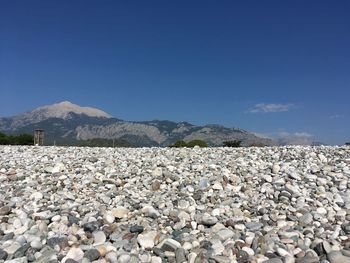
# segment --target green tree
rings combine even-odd
[[[33,145],[34,143],[34,139],[32,135],[26,134],[19,134],[21,135],[15,136],[15,144],[20,145]]]
[[[5,134],[0,132],[0,145],[8,145],[9,143],[9,139]]]
[[[186,142],[182,140],[179,140],[177,141],[173,144],[168,147],[172,147],[177,148],[183,147],[187,147],[187,143]]]
[[[202,140],[196,139],[197,140],[193,140],[187,143],[183,140],[179,140],[177,141],[173,144],[168,147],[171,147],[179,148],[184,147],[192,147],[196,146],[203,147],[208,147],[207,143],[206,142]]]
[[[224,141],[223,144],[224,147],[241,147],[241,145],[242,141],[240,140],[233,140],[229,141]]]
[[[3,133],[0,133],[0,145],[33,145],[34,141],[33,136],[28,134],[20,134],[16,136],[17,135],[9,135],[9,136]]]

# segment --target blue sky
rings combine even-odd
[[[308,136],[314,140],[338,145],[350,140],[350,15],[350,1],[324,1],[320,0],[300,1],[204,1],[34,1],[19,1],[13,0],[0,2],[0,116],[9,116],[27,111],[39,106],[67,100],[80,105],[97,107],[116,117],[128,120],[141,120],[164,119],[191,122],[195,124],[215,123],[233,127],[238,127],[270,136]]]

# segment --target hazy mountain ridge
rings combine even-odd
[[[178,140],[183,139],[187,141],[194,139],[201,139],[206,141],[209,145],[218,146],[222,145],[222,142],[228,140],[242,140],[243,145],[259,144],[270,145],[276,144],[273,140],[266,138],[261,138],[250,132],[235,128],[229,128],[219,125],[211,125],[199,126],[191,124],[187,122],[174,122],[166,120],[159,120],[136,122],[126,121],[114,118],[103,111],[88,107],[83,107],[67,102],[63,102],[56,104],[40,107],[24,114],[8,118],[0,118],[0,130],[9,133],[13,133],[26,132],[31,133],[36,129],[40,128],[45,130],[46,137],[48,141],[59,140],[73,141],[80,140],[87,140],[96,138],[111,139],[123,139],[135,145],[144,146],[166,146],[173,143]]]

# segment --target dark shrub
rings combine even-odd
[[[223,144],[224,147],[241,147],[241,145],[242,141],[240,140],[235,140],[231,141],[224,141]]]
[[[169,146],[170,147],[180,148],[181,147],[192,147],[196,146],[203,147],[208,147],[207,143],[205,141],[196,139],[197,140],[193,140],[187,143],[185,141],[181,140],[176,141],[175,143]]]
[[[0,145],[33,145],[34,141],[33,136],[28,134],[20,134],[16,136],[17,135],[12,135],[8,136],[2,133],[0,133]]]
[[[173,144],[168,147],[172,147],[179,148],[182,147],[187,147],[187,143],[186,142],[182,140],[179,140],[177,141]]]

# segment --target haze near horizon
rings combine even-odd
[[[133,2],[97,1],[8,1],[0,4],[0,117],[13,116],[41,106],[68,100],[79,105],[98,108],[117,118],[128,120],[154,120],[187,121],[196,124],[216,123],[230,127],[237,127],[271,137],[295,136],[331,144],[342,144],[350,139],[349,107],[350,61],[350,16],[350,3],[346,1],[268,1],[175,1],[137,1]]]

